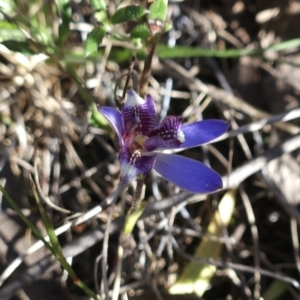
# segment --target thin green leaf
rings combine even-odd
[[[62,20],[62,22],[59,27],[59,44],[62,45],[65,41],[69,33],[69,24],[71,21],[72,14],[71,7],[69,1],[70,0],[59,0],[58,2]]]
[[[133,21],[138,19],[146,13],[147,11],[146,9],[140,6],[135,5],[131,5],[122,8],[116,11],[114,15],[112,16],[110,20],[112,24],[116,24],[124,22]]]
[[[88,35],[84,44],[85,50],[85,55],[88,56],[98,51],[98,47],[101,44],[104,37],[106,33],[105,29],[101,26],[102,27],[95,27]]]
[[[1,27],[0,34],[0,41],[11,39],[23,40],[26,38],[23,32],[18,28],[16,24],[6,21],[0,20],[0,29]]]
[[[41,240],[48,249],[54,254],[54,251],[52,247],[44,238],[40,233],[39,231],[28,218],[24,215],[22,211],[15,202],[9,195],[6,191],[2,185],[0,185],[0,191],[2,192],[6,199],[26,225],[29,227],[39,240]]]
[[[42,219],[51,243],[53,251],[56,257],[61,257],[62,255],[62,251],[57,237],[54,231],[54,229],[51,222],[42,205],[36,189],[32,178],[30,176],[30,179],[33,191],[34,197],[38,206]]]
[[[258,49],[241,49],[219,50],[215,50],[204,48],[194,47],[180,46],[176,46],[171,48],[165,45],[158,45],[156,49],[157,55],[161,58],[173,58],[196,57],[224,57],[231,58],[245,56],[247,55],[250,56],[258,53]]]
[[[195,57],[214,57],[231,58],[235,58],[243,56],[250,56],[261,55],[264,51],[268,50],[281,51],[297,47],[300,47],[300,38],[297,38],[279,43],[265,48],[240,49],[216,50],[204,48],[183,46],[177,46],[170,48],[165,45],[158,45],[156,49],[156,54],[161,58],[172,58]]]
[[[7,40],[3,41],[2,44],[10,50],[15,52],[19,52],[25,54],[36,54],[36,52],[27,41],[8,40]]]
[[[31,182],[34,195],[37,204],[43,221],[43,223],[47,231],[52,247],[52,252],[58,260],[63,268],[67,271],[69,275],[72,279],[75,284],[81,288],[84,292],[95,300],[97,300],[98,299],[95,293],[92,291],[79,279],[71,266],[67,261],[63,254],[59,241],[55,233],[55,231],[49,218],[45,211],[41,202],[34,184],[33,180],[31,178]]]
[[[285,50],[290,48],[299,47],[300,45],[300,38],[295,38],[297,39],[293,39],[286,41],[280,42],[280,43],[269,46],[267,49],[275,50],[276,51],[280,51]]]

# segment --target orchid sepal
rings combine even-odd
[[[217,120],[212,119],[208,120],[204,120],[180,126],[185,138],[185,140],[180,146],[181,149],[194,147],[208,143],[214,140],[223,134],[228,130],[229,126],[228,122],[221,120]]]
[[[156,157],[156,161],[154,166],[154,170],[156,171],[163,177],[169,181],[183,189],[196,193],[210,193],[222,188],[223,184],[222,180],[219,174],[205,165],[195,160],[185,157],[178,155],[170,154],[158,153]]]

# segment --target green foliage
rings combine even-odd
[[[150,7],[150,12],[148,16],[148,20],[160,20],[162,23],[165,22],[166,18],[168,4],[168,0],[155,0]]]
[[[131,21],[136,20],[143,16],[147,11],[146,9],[140,6],[135,5],[131,5],[122,8],[116,11],[114,15],[112,16],[110,20],[112,24],[116,24]]]
[[[132,30],[131,35],[132,38],[137,38],[146,39],[150,37],[150,32],[148,26],[145,24],[139,24]]]
[[[266,48],[260,48],[260,47],[248,49],[243,48],[243,49],[214,50],[213,49],[203,48],[188,46],[176,46],[172,48],[162,44],[157,46],[156,50],[156,54],[161,58],[173,58],[194,57],[216,57],[231,58],[235,58],[243,56],[256,56],[258,57],[263,55],[264,51],[268,50],[279,51],[285,50],[296,47],[300,47],[300,38],[298,38],[285,41],[281,42],[270,46]]]
[[[25,54],[35,54],[35,53],[34,49],[31,48],[29,43],[26,41],[19,41],[12,39],[10,41],[10,39],[2,42],[2,44],[8,48],[10,50],[15,52],[19,52]]]
[[[106,10],[106,4],[104,0],[91,0],[91,3],[95,10]]]
[[[88,35],[86,40],[84,44],[85,50],[85,55],[88,56],[98,51],[98,47],[101,44],[104,37],[106,33],[106,29],[101,26],[97,27],[95,27]]]
[[[147,57],[147,52],[143,49],[139,49],[136,54],[137,59],[141,61],[145,60]]]
[[[109,132],[113,133],[111,127],[104,116],[98,112],[98,110],[95,104],[93,104],[92,107],[92,111],[91,116],[89,120],[89,124],[90,124],[96,127],[100,128],[105,129]]]
[[[0,20],[0,29],[1,27],[0,41],[6,40],[8,39],[12,40],[16,40],[21,41],[19,40],[24,40],[24,35],[15,24],[9,22],[4,20]]]
[[[58,1],[61,15],[62,21],[62,22],[59,27],[59,44],[62,45],[66,39],[68,35],[69,31],[69,24],[71,20],[71,9],[70,5],[69,0],[60,0]]]

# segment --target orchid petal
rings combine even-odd
[[[146,100],[142,99],[134,90],[130,89],[127,92],[127,99],[122,109],[122,113],[124,121],[126,131],[129,132],[133,127],[137,134],[145,134],[156,126],[156,109],[154,99],[149,95],[147,95]]]
[[[110,123],[116,132],[119,138],[119,141],[120,145],[123,145],[123,140],[122,136],[123,136],[125,131],[121,114],[119,111],[111,107],[107,107],[103,106],[98,108],[99,112],[105,116],[106,118]]]
[[[197,161],[178,155],[158,153],[156,157],[156,162],[154,168],[161,176],[178,186],[191,192],[198,193],[208,193],[213,192],[223,187],[222,178],[214,171],[205,165]]]
[[[182,117],[171,116],[167,116],[167,117],[163,119],[163,121],[147,134],[149,137],[153,137],[157,136],[161,137],[166,140],[171,139],[175,139],[179,141],[179,145],[184,142],[184,137],[181,130],[182,118]]]
[[[144,152],[159,151],[170,149],[175,149],[180,147],[181,143],[180,141],[174,138],[164,139],[162,137],[156,136],[154,137],[152,137],[146,140],[143,146],[143,150]]]
[[[121,167],[121,181],[125,184],[129,183],[133,178],[140,174],[147,175],[151,169],[152,169],[156,159],[156,155],[154,154],[147,156],[142,154],[140,150],[137,150],[133,152],[127,147],[122,147],[120,151],[119,156]]]
[[[181,129],[185,137],[185,140],[179,148],[189,148],[198,146],[204,144],[213,140],[220,136],[228,130],[229,126],[227,122],[220,120],[205,120],[189,124],[183,125],[182,124]]]

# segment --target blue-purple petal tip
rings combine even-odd
[[[156,158],[156,162],[154,168],[159,174],[169,181],[173,183],[183,189],[196,193],[210,193],[222,188],[223,184],[222,180],[218,173],[211,169],[205,165],[199,162],[182,156],[169,154],[158,153]]]
[[[179,148],[190,148],[198,146],[209,142],[217,138],[226,132],[230,126],[228,122],[221,120],[205,120],[189,124],[183,125],[182,124],[181,129],[185,137],[185,141]]]

